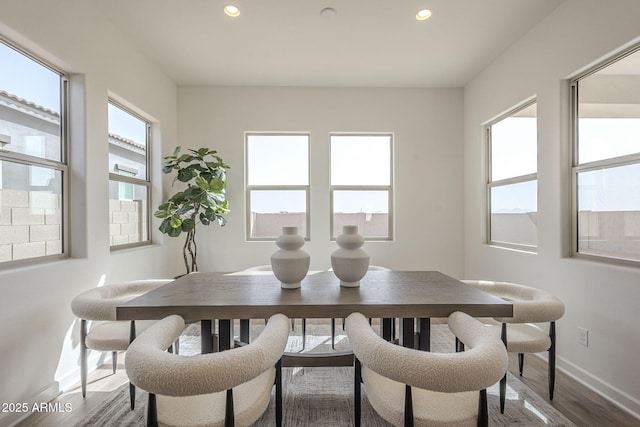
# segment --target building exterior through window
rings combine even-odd
[[[528,101],[487,125],[486,130],[489,164],[487,185],[488,209],[488,240],[490,244],[533,251],[537,246],[537,107],[536,101]]]
[[[344,225],[357,225],[359,233],[367,240],[392,240],[393,236],[393,135],[389,133],[359,133],[355,134],[330,134],[331,164],[331,239],[341,234]]]
[[[7,42],[0,40],[0,125],[0,263],[4,263],[62,255],[66,253],[67,231],[65,211],[68,179],[66,157],[66,119],[67,79],[66,75]]]
[[[246,171],[247,240],[273,240],[282,233],[282,227],[289,226],[299,227],[299,234],[309,239],[309,223],[310,219],[309,206],[309,135],[302,133],[246,133]]]
[[[109,152],[109,210],[110,244],[112,248],[125,247],[149,243],[150,206],[150,182],[148,170],[148,149],[150,142],[150,122],[120,105],[111,99],[108,105],[108,114],[109,132],[108,136]]]
[[[640,259],[640,65],[640,44],[576,78],[571,84],[573,103],[573,203],[573,234],[574,238],[573,253],[579,256],[596,257],[602,260],[636,264]]]

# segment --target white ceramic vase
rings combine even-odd
[[[358,234],[358,227],[354,225],[345,225],[343,228],[343,233],[336,238],[336,242],[340,248],[334,251],[331,255],[331,263],[334,273],[340,280],[341,287],[359,287],[360,281],[365,275],[368,269],[370,261],[369,255],[361,248],[364,243],[364,238]]]
[[[301,248],[305,242],[303,237],[298,234],[298,227],[283,227],[281,236],[276,239],[276,244],[280,249],[271,255],[271,264],[274,275],[281,283],[282,288],[291,289],[300,288],[302,279],[308,274],[310,262],[310,255]]]

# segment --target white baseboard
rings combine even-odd
[[[80,380],[80,369],[81,368],[77,367],[72,370],[65,373],[65,374],[58,378],[59,386],[61,391],[64,392],[70,390],[73,385],[77,384]]]
[[[80,366],[78,365],[71,370],[66,372],[61,376],[57,378],[60,390],[64,392],[68,391],[73,386],[80,382],[81,375],[80,370]],[[88,374],[95,370],[99,366],[112,360],[111,352],[102,352],[89,350],[89,356],[87,359],[87,364]]]
[[[80,367],[78,366],[72,370],[65,373],[55,381],[47,386],[33,397],[20,402],[20,404],[26,404],[27,412],[16,412],[0,413],[0,426],[14,427],[34,412],[34,405],[39,405],[48,403],[58,396],[62,392],[68,390],[80,381]],[[111,352],[107,352],[91,351],[87,361],[88,371],[90,372],[96,369],[98,366],[111,360]]]
[[[557,356],[555,368],[591,390],[640,421],[640,400],[635,398],[627,393],[608,383],[588,372],[571,362],[562,357]],[[535,356],[547,361],[546,353],[539,353]]]
[[[13,427],[26,418],[34,412],[33,408],[38,406],[41,404],[49,402],[60,394],[59,382],[54,381],[39,392],[31,399],[27,399],[19,403],[26,406],[27,412],[8,412],[0,415],[0,425],[5,425],[9,427]]]

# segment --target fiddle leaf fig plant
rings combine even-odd
[[[178,181],[186,184],[186,188],[174,194],[165,202],[160,205],[154,215],[163,220],[159,227],[161,232],[171,237],[178,237],[184,232],[186,236],[185,243],[183,247],[183,256],[187,274],[198,270],[197,260],[196,227],[199,222],[206,226],[214,222],[223,227],[226,223],[225,215],[229,213],[228,202],[225,195],[226,183],[226,170],[230,168],[215,151],[208,148],[188,149],[188,153],[180,154],[181,147],[177,146],[172,155],[164,157],[163,168],[163,174],[175,174],[172,186]]]

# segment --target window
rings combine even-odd
[[[492,244],[529,250],[534,250],[537,245],[537,104],[533,100],[513,110],[497,120],[487,125],[486,130],[489,154],[489,172],[487,193],[489,202],[488,229],[488,242]]]
[[[67,236],[66,218],[67,194],[66,126],[67,80],[66,75],[14,46],[0,39],[0,120],[0,263],[9,263],[13,261],[60,256],[66,252]]]
[[[575,79],[571,84],[572,92],[574,154],[573,158],[574,224],[574,254],[626,262],[640,262],[640,65],[640,45],[615,58]]]
[[[359,233],[367,240],[392,240],[392,134],[331,134],[330,138],[331,160],[331,239],[341,234],[344,225],[357,225]]]
[[[148,156],[150,125],[148,121],[113,101],[109,101],[108,108],[109,178],[110,176],[109,190],[110,244],[112,248],[120,248],[140,245],[149,243],[150,203],[150,183],[148,171]]]
[[[309,240],[309,134],[270,134],[246,133],[246,158],[247,236],[248,240],[272,240],[282,234],[282,226],[295,226],[299,228],[299,234]]]

